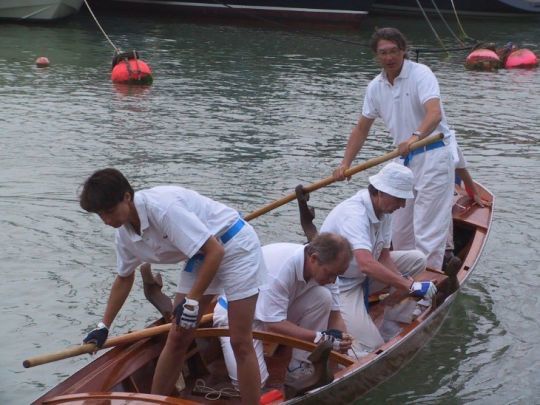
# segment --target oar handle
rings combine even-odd
[[[373,158],[346,170],[344,174],[348,177],[372,167],[395,158],[399,156],[399,152],[397,148],[395,150],[379,157]],[[245,216],[244,219],[248,221],[258,217],[272,210],[288,203],[296,199],[296,193],[291,193]],[[337,181],[333,176],[331,176],[319,181],[303,187],[306,192],[311,192],[331,184]],[[412,144],[410,149],[413,150],[441,140],[445,136],[442,134],[437,134],[425,138]]]

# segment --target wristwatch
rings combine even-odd
[[[419,131],[415,131],[411,134],[417,136],[419,139],[420,141],[422,138],[422,133]]]

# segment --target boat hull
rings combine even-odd
[[[455,9],[459,16],[465,15],[472,16],[487,16],[500,17],[512,15],[521,15],[525,14],[536,15],[540,15],[540,2],[536,0],[479,0],[475,1],[459,0],[453,1]],[[404,15],[420,15],[422,12],[416,0],[374,0],[372,7],[372,13]],[[450,14],[454,14],[454,8],[451,0],[437,0],[435,3],[441,13]],[[429,14],[436,14],[438,13],[431,0],[420,0],[420,3],[425,12]]]
[[[373,0],[360,0],[356,1],[346,0],[317,0],[313,1],[303,0],[236,0],[228,2],[222,2],[209,0],[203,1],[196,0],[192,1],[150,0],[91,0],[90,5],[99,8],[152,11],[157,12],[173,12],[184,16],[188,15],[197,16],[220,16],[245,18],[256,17],[270,17],[274,18],[331,22],[352,22],[359,21],[366,16]]]
[[[83,0],[4,0],[0,2],[0,19],[24,21],[45,21],[61,19],[77,13],[83,4]]]

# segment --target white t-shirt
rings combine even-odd
[[[353,196],[337,205],[329,214],[322,224],[320,232],[332,232],[347,238],[351,245],[353,250],[364,249],[370,251],[375,260],[378,260],[383,248],[390,248],[391,240],[391,215],[387,214],[383,214],[381,219],[377,218],[373,206],[368,190],[364,189],[359,191]],[[365,279],[365,275],[361,271],[355,258],[353,257],[348,268],[344,274],[339,277],[339,290],[346,291],[358,285]]]
[[[279,322],[287,319],[287,314],[289,309],[289,305],[298,297],[303,294],[309,289],[320,286],[315,280],[311,279],[306,283],[303,275],[304,263],[304,245],[289,243],[277,243],[268,245],[262,247],[264,259],[268,272],[268,283],[260,291],[257,303],[255,317],[258,320],[265,322]],[[337,283],[334,283],[323,286],[330,290],[332,295],[332,304],[331,311],[340,311],[339,290]]]
[[[120,276],[128,276],[143,262],[162,264],[174,264],[194,256],[211,235],[220,235],[228,229],[239,217],[238,212],[220,203],[201,195],[194,191],[176,186],[159,186],[154,188],[137,191],[134,196],[134,203],[141,223],[141,235],[137,234],[129,223],[116,230],[117,271]]]
[[[418,127],[425,117],[425,111],[424,104],[428,101],[435,98],[441,100],[438,82],[430,67],[405,59],[401,72],[394,80],[394,84],[390,85],[384,70],[370,82],[367,88],[362,111],[362,115],[371,119],[382,118],[393,139],[395,146],[408,139]],[[448,127],[444,111],[441,103],[442,120],[433,133],[444,133],[445,139],[452,137],[453,133]]]

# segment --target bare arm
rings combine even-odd
[[[351,132],[342,162],[338,168],[334,170],[333,177],[339,180],[344,180],[345,178],[344,173],[351,165],[356,156],[363,146],[374,120],[363,116],[361,116],[358,122]]]
[[[341,311],[331,311],[330,314],[329,318],[328,327],[330,329],[336,329],[345,332],[347,331],[345,323],[341,315]]]
[[[415,142],[428,136],[436,129],[442,118],[441,106],[439,98],[433,98],[424,103],[425,114],[423,120],[417,128],[416,131],[420,132],[421,136],[412,135],[405,141],[398,145],[399,150],[401,155],[404,156],[408,154],[410,150],[410,145]]]
[[[107,304],[104,316],[103,317],[103,323],[109,328],[123,305],[132,288],[135,276],[135,271],[132,274],[126,277],[117,276],[113,284]]]
[[[224,255],[224,249],[223,247],[214,236],[211,236],[200,249],[204,256],[204,258],[198,270],[198,276],[187,297],[199,301],[215,276],[218,270]]]
[[[396,271],[385,266],[385,265],[374,259],[370,251],[365,249],[358,249],[354,251],[355,259],[362,270],[367,276],[381,282],[392,286],[403,291],[409,291],[412,283],[412,281],[405,279]]]
[[[467,194],[481,207],[484,207],[485,203],[481,198],[478,190],[469,172],[466,168],[456,168],[455,170],[458,176],[463,180]]]

